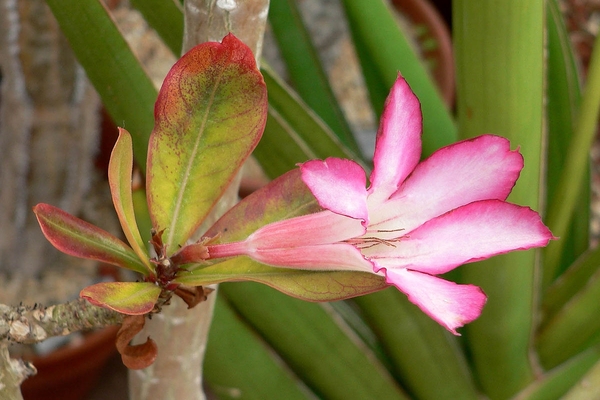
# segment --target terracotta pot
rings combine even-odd
[[[427,0],[392,0],[393,6],[408,19],[414,26],[423,25],[427,27],[427,31],[423,35],[416,38],[420,43],[428,42],[434,40],[436,44],[435,48],[429,48],[429,46],[423,46],[423,55],[426,60],[433,60],[431,72],[445,102],[451,107],[454,103],[455,89],[455,83],[454,62],[451,38],[450,32],[444,20],[434,6]]]
[[[108,359],[116,352],[115,339],[118,327],[114,326],[86,334],[80,343],[60,348],[48,355],[43,357],[37,356],[29,359],[38,370],[38,374],[23,382],[21,388],[24,400],[81,400],[86,396],[97,381]]]

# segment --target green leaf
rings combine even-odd
[[[253,154],[259,163],[262,169],[269,178],[273,179],[295,168],[298,162],[302,162],[311,159],[317,158],[309,144],[304,141],[287,121],[273,108],[269,106],[269,113],[264,133]]]
[[[393,365],[392,372],[417,399],[476,399],[480,397],[476,388],[465,357],[456,338],[425,314],[416,306],[408,301],[407,297],[395,288],[390,288],[379,292],[351,300],[359,307],[364,319],[377,334],[385,353]]]
[[[237,257],[207,267],[199,268],[189,272],[180,272],[174,282],[192,286],[198,286],[231,281],[252,281],[262,283],[272,287],[287,295],[308,301],[322,302],[340,300],[374,292],[388,287],[384,278],[371,273],[350,271],[325,271],[304,270],[272,267],[262,264],[244,256],[245,257]]]
[[[547,321],[551,318],[574,297],[583,292],[593,276],[597,273],[600,266],[600,246],[589,250],[581,256],[547,289],[542,301],[543,319],[540,326],[545,325]]]
[[[547,221],[554,234],[559,237],[566,235],[575,212],[575,208],[587,173],[589,152],[595,135],[600,107],[600,35],[595,40],[594,48],[590,62],[586,84],[586,88],[584,92],[574,134],[566,150],[565,163],[559,178],[559,182],[556,187],[555,194],[549,204]],[[565,241],[560,240],[552,242],[545,251],[544,282],[547,286],[555,278]]]
[[[399,70],[421,102],[423,115],[423,155],[426,156],[441,147],[453,143],[456,139],[457,133],[454,121],[424,65],[411,47],[389,7],[385,2],[366,0],[342,0],[344,6],[353,38],[358,47],[358,53],[361,65],[370,85],[369,90],[375,89],[381,99],[374,103],[378,108],[374,111],[379,114],[389,91],[396,79]]]
[[[80,296],[95,305],[113,310],[128,315],[141,315],[151,312],[161,292],[160,288],[154,284],[149,282],[103,282],[85,288],[80,292]]]
[[[154,227],[158,230],[166,230],[162,240],[172,253],[182,246],[200,224],[228,186],[243,163],[256,145],[263,131],[267,112],[267,97],[265,85],[249,48],[232,35],[228,35],[221,43],[210,42],[196,46],[176,63],[165,79],[155,106],[155,128],[150,138],[147,175],[147,188],[148,204]]]
[[[294,87],[303,99],[326,123],[343,143],[358,154],[360,151],[349,126],[331,88],[325,72],[320,62],[319,56],[313,46],[309,35],[303,22],[295,0],[274,0],[270,2],[269,13],[269,21],[282,56],[286,64],[289,75]]]
[[[136,220],[134,209],[132,193],[131,178],[133,166],[132,142],[129,132],[122,128],[119,128],[119,136],[111,154],[108,169],[108,177],[113,203],[122,228],[129,243],[139,258],[145,265],[150,273],[154,270],[149,261],[149,256],[139,231]]]
[[[241,317],[255,328],[265,340],[320,399],[408,399],[406,395],[364,343],[360,342],[333,309],[326,304],[315,304],[294,299],[272,290],[264,286],[249,282],[220,285],[220,294],[225,296]]]
[[[40,203],[33,208],[43,233],[53,246],[64,253],[81,258],[96,260],[136,271],[144,275],[148,275],[148,269],[131,248],[111,234],[91,224],[73,216],[51,205]]]
[[[359,160],[359,156],[344,146],[325,123],[302,100],[282,79],[263,62],[261,70],[268,88],[269,112],[264,134],[253,154],[257,159],[268,176],[274,178],[296,167],[297,163],[317,158],[338,157]]]
[[[501,2],[477,2],[461,0],[453,3],[454,45],[457,69],[457,107],[459,128],[462,138],[469,138],[486,133],[502,135],[510,140],[513,147],[519,147],[526,164],[508,200],[540,210],[539,203],[543,190],[540,180],[543,171],[544,149],[544,0],[508,0]],[[489,398],[508,398],[530,383],[534,378],[531,354],[531,333],[534,328],[536,287],[536,261],[541,258],[533,250],[497,256],[485,261],[466,265],[458,269],[463,281],[481,286],[489,298],[480,318],[467,326],[468,346],[475,367],[477,380]]]
[[[562,396],[570,390],[590,369],[600,358],[600,348],[597,346],[584,352],[551,370],[544,372],[544,374],[514,397],[513,400],[542,400],[563,398]]]
[[[544,321],[544,325],[540,327],[537,339],[537,344],[540,361],[547,367],[553,367],[591,346],[600,342],[600,318],[596,318],[600,312],[600,271],[596,271],[589,279],[587,284],[583,287],[555,314],[550,318]]]
[[[561,399],[566,400],[582,400],[595,399],[600,397],[600,362],[597,362],[585,375],[581,380],[568,391]]]
[[[179,56],[182,50],[184,24],[182,6],[178,1],[172,0],[130,0],[132,6],[139,10],[148,24],[153,27],[164,42],[174,55]]]
[[[228,302],[220,295],[216,301],[214,318],[209,336],[204,363],[204,378],[213,393],[217,395],[219,399],[236,399],[255,400],[274,399],[297,400],[312,398],[305,387],[288,368],[282,367],[280,358],[276,356],[273,350],[232,308]]]
[[[79,61],[101,98],[103,103],[113,120],[127,127],[132,134],[135,159],[144,170],[148,146],[148,139],[153,126],[152,112],[157,92],[151,80],[131,50],[100,0],[46,0]]]
[[[299,137],[303,139],[314,153],[314,157],[319,158],[336,157],[360,160],[360,156],[357,152],[352,150],[338,139],[333,132],[303,99],[290,87],[267,65],[263,63],[261,68],[268,90],[269,107],[277,112],[297,133]]]
[[[568,160],[565,150],[574,136],[577,115],[581,100],[579,69],[575,60],[569,32],[565,25],[564,17],[557,0],[550,0],[546,2],[547,16],[547,35],[548,75],[546,80],[547,88],[547,106],[546,110],[548,138],[547,143],[546,204],[550,204],[557,194],[559,178]],[[577,218],[573,218],[567,234],[558,234],[561,242],[565,242],[559,259],[545,259],[544,287],[546,288],[553,279],[575,261],[589,246],[590,193],[590,185],[586,184],[581,186],[575,207],[577,214]],[[589,182],[589,158],[582,153],[581,157],[586,160],[585,175],[585,182]]]

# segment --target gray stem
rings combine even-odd
[[[205,396],[202,389],[202,364],[217,292],[208,295],[208,300],[189,310],[183,302],[176,299],[158,315],[147,321],[145,328],[137,337],[139,342],[145,341],[149,334],[158,344],[158,357],[151,367],[138,371],[129,371],[130,400],[173,400],[177,399],[204,400]],[[185,25],[183,53],[197,44],[208,41],[221,41],[226,34],[232,32],[252,49],[255,58],[259,59],[268,11],[269,0],[186,0],[184,5],[185,11]],[[207,228],[236,203],[241,174],[235,179],[198,232],[202,232]]]

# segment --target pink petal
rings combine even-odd
[[[364,259],[359,250],[347,243],[337,243],[331,244],[290,248],[266,249],[248,249],[247,255],[257,261],[273,266],[300,269],[329,270],[339,270],[373,272],[373,267],[371,263]]]
[[[392,284],[407,295],[409,300],[416,305],[424,312],[455,335],[459,335],[456,329],[478,318],[486,302],[486,296],[479,287],[472,285],[461,285],[435,277],[430,275],[404,269],[389,270],[385,271],[387,283]]]
[[[307,185],[322,207],[339,214],[367,221],[368,217],[367,205],[366,176],[362,167],[353,161],[339,158],[329,158],[324,161],[315,160],[300,164],[303,182]]]
[[[476,261],[510,251],[545,246],[553,237],[548,228],[543,224],[539,215],[528,207],[523,207],[497,200],[486,200],[468,204],[429,221],[418,228],[388,245],[380,244],[362,250],[363,254],[382,268],[406,268],[436,275],[444,273],[464,263]]]
[[[485,135],[474,139],[460,142],[440,149],[426,160],[418,165],[410,176],[388,202],[370,211],[370,229],[390,230],[400,226],[408,232],[429,220],[446,212],[475,201],[490,199],[505,200],[515,183],[523,166],[523,158],[518,151],[511,151],[509,141],[501,136]]]
[[[334,212],[326,211],[310,214],[276,222],[267,225],[259,229],[249,236],[246,242],[250,243],[252,247],[264,249],[279,248],[289,248],[314,245],[327,244],[343,241],[364,234],[365,229],[360,220],[333,213]]]
[[[377,136],[374,157],[374,168],[370,178],[372,187],[368,191],[377,203],[385,200],[395,192],[399,186],[415,167],[419,161],[421,154],[421,142],[422,120],[420,103],[404,79],[399,75],[386,101],[383,112]]]

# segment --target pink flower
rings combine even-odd
[[[294,268],[367,271],[385,276],[387,283],[395,286],[428,315],[455,335],[457,328],[479,317],[487,297],[478,286],[461,285],[436,277],[460,265],[515,250],[545,246],[553,236],[538,214],[529,208],[505,202],[523,167],[523,157],[516,151],[511,151],[508,141],[501,137],[486,135],[442,148],[420,164],[422,119],[419,102],[403,78],[399,77],[387,99],[377,137],[370,188],[366,189],[366,175],[363,169],[353,161],[334,158],[306,162],[300,166],[302,178],[325,211],[272,223],[256,231],[243,242],[208,247],[212,258],[243,254],[269,265]]]

